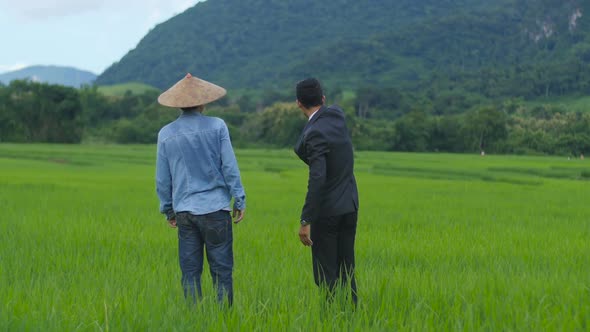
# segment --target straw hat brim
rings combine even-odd
[[[158,101],[161,105],[169,107],[180,108],[194,107],[207,104],[217,100],[226,95],[226,90],[223,88],[214,84],[188,74],[188,75],[158,97]]]

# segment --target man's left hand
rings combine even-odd
[[[301,226],[299,232],[300,241],[301,241],[303,245],[307,246],[311,246],[314,244],[313,243],[310,236],[310,225],[304,225],[306,226]]]
[[[168,223],[171,228],[177,228],[177,226],[176,219],[174,218],[169,220],[168,219]]]

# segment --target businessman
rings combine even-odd
[[[309,78],[298,83],[296,87],[297,105],[309,120],[295,147],[295,153],[309,168],[308,189],[300,220],[299,237],[304,246],[311,246],[314,278],[316,285],[328,288],[329,299],[333,297],[334,291],[350,282],[353,304],[357,304],[357,288],[355,276],[355,258],[354,249],[359,202],[356,181],[354,175],[354,160],[352,143],[345,122],[344,112],[338,106],[324,106],[325,98],[320,82],[314,78]]]

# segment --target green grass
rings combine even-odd
[[[588,331],[590,327],[590,181],[590,165],[585,161],[556,158],[428,154],[356,153],[361,206],[356,245],[360,306],[356,312],[338,303],[322,311],[322,298],[313,283],[310,252],[297,241],[298,217],[306,188],[306,169],[290,151],[256,150],[236,151],[249,201],[245,221],[234,227],[235,273],[235,306],[230,312],[217,307],[209,274],[203,276],[204,301],[195,308],[185,306],[182,297],[175,230],[169,229],[158,212],[153,179],[155,149],[151,146],[0,145],[0,204],[3,208],[0,229],[0,331],[176,331],[199,330],[222,331],[457,331]]]
[[[98,89],[102,94],[109,96],[120,97],[125,95],[129,90],[133,95],[138,95],[148,91],[160,91],[159,89],[149,85],[142,83],[133,82],[127,83],[113,85],[109,85],[99,86]]]
[[[536,106],[549,105],[553,105],[564,109],[570,112],[590,112],[590,96],[584,96],[580,97],[571,97],[549,98],[541,98],[537,100],[531,101],[526,103],[527,105],[532,107]]]

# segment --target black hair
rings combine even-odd
[[[296,92],[297,100],[306,108],[310,108],[315,106],[319,106],[323,104],[323,91],[320,83],[317,79],[313,78],[309,78],[299,82],[296,87]]]
[[[199,106],[187,107],[183,107],[180,109],[184,112],[187,112],[202,111],[201,108],[204,108],[203,105],[197,105]]]

